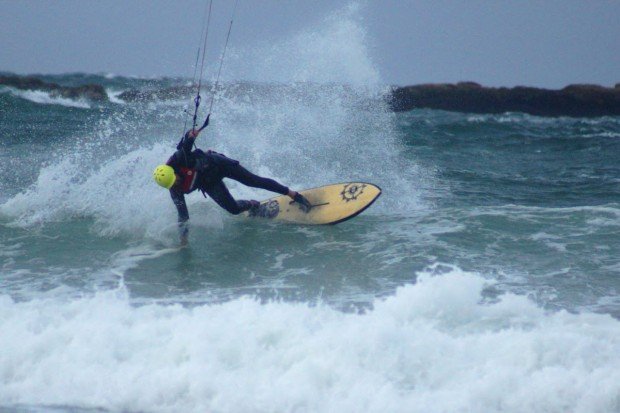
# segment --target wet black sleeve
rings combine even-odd
[[[172,189],[171,188],[170,193],[171,197],[177,209],[178,215],[179,231],[181,236],[187,236],[188,231],[188,227],[187,222],[189,219],[189,215],[183,193],[178,192]]]
[[[191,152],[195,141],[195,138],[191,138],[184,136],[179,142],[177,146],[177,150],[181,150],[188,154]]]

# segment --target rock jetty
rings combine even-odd
[[[425,108],[468,113],[491,113],[520,112],[538,116],[554,117],[558,116],[581,117],[616,116],[620,115],[620,84],[616,84],[614,88],[608,88],[596,85],[571,85],[559,90],[552,90],[529,87],[499,88],[484,87],[475,82],[463,82],[455,84],[425,84],[393,88],[388,100],[393,111],[407,111],[417,108]]]

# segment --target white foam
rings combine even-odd
[[[17,303],[6,297],[0,297],[0,399],[3,404],[56,405],[136,411],[170,411],[203,412],[273,411],[406,412],[455,411],[515,412],[532,411],[561,412],[611,412],[620,409],[620,323],[608,316],[595,314],[547,313],[523,297],[507,294],[495,303],[480,303],[485,279],[454,269],[441,276],[422,275],[420,283],[399,288],[395,296],[375,303],[375,309],[364,314],[346,314],[321,305],[315,307],[281,302],[262,304],[247,297],[220,304],[185,308],[178,305],[147,305],[133,308],[122,291],[101,293],[93,297],[64,302],[53,298]]]
[[[506,124],[510,124],[552,126],[556,126],[560,124],[570,127],[585,126],[588,128],[580,128],[581,132],[589,130],[593,127],[600,127],[608,125],[612,125],[616,126],[618,123],[618,117],[610,117],[610,116],[590,118],[560,117],[544,117],[518,112],[507,112],[499,114],[467,114],[466,121],[472,123],[492,123],[494,122]],[[581,133],[578,138],[597,137],[618,137],[618,133],[610,131],[600,131],[590,133]]]
[[[618,138],[620,137],[620,133],[616,132],[609,131],[606,131],[602,132],[590,133],[581,135],[582,137],[603,138]]]
[[[116,104],[125,104],[126,102],[118,97],[125,91],[121,90],[107,89],[106,92],[109,98],[109,101]]]
[[[37,90],[21,90],[9,87],[3,88],[14,96],[40,104],[53,105],[59,105],[67,107],[83,108],[87,109],[91,107],[87,101],[79,99],[75,100],[56,96],[53,96],[48,92]]]
[[[80,167],[88,157],[81,160],[69,157],[55,164],[42,168],[36,183],[33,187],[15,196],[0,206],[0,212],[13,218],[13,224],[25,227],[47,223],[84,217],[92,217],[95,221],[93,229],[101,236],[127,235],[139,238],[145,237],[160,240],[176,240],[176,210],[171,202],[169,193],[154,184],[151,174],[155,166],[169,157],[169,149],[163,145],[157,145],[150,149],[137,150],[118,157],[114,157],[102,166],[87,170]],[[198,224],[209,225],[209,216],[202,208],[192,208]],[[187,198],[190,206],[201,199],[196,196]]]
[[[562,238],[562,236],[549,234],[543,231],[544,232],[539,232],[532,235],[529,238],[534,241],[541,241],[547,246],[559,252],[566,252],[566,248],[567,244],[565,243],[559,242]]]

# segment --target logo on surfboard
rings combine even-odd
[[[345,185],[341,193],[342,199],[347,202],[354,201],[362,194],[366,184],[350,183]]]

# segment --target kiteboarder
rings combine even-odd
[[[209,115],[200,130],[193,128],[187,131],[177,146],[177,150],[168,160],[166,164],[157,166],[153,173],[154,180],[161,186],[169,190],[178,213],[179,230],[182,245],[187,243],[189,215],[184,195],[198,190],[212,198],[222,208],[235,215],[258,208],[259,202],[255,200],[235,200],[230,193],[223,181],[224,178],[229,178],[251,187],[260,188],[280,194],[290,196],[304,212],[308,212],[312,207],[309,201],[299,193],[290,189],[274,180],[256,175],[247,170],[237,161],[217,152],[209,150],[205,152],[197,148],[192,150],[196,139],[201,130],[209,124]]]

